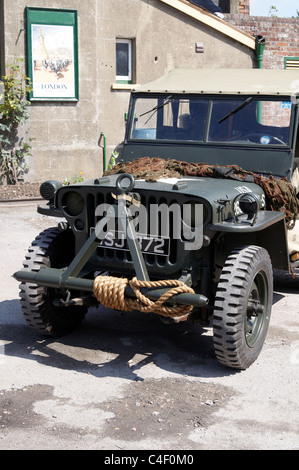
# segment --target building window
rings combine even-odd
[[[132,83],[132,68],[133,46],[133,41],[130,39],[116,39],[116,83]]]
[[[284,68],[289,70],[298,69],[299,69],[299,57],[285,57],[284,62]]]

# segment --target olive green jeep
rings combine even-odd
[[[212,326],[215,354],[222,365],[245,370],[256,360],[262,348],[269,325],[273,293],[273,269],[292,271],[299,263],[299,239],[296,235],[296,221],[299,207],[297,199],[299,146],[297,141],[299,80],[296,72],[283,70],[182,70],[178,69],[159,79],[132,91],[130,100],[124,141],[117,147],[118,163],[100,177],[81,183],[65,186],[55,181],[47,181],[41,185],[41,194],[48,202],[38,207],[38,213],[59,217],[57,226],[46,230],[37,236],[28,251],[24,265],[14,276],[20,283],[20,295],[24,315],[30,326],[42,334],[60,335],[69,331],[81,322],[89,306],[101,304],[115,310],[153,312],[168,322],[190,321]]]

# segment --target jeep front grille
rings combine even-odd
[[[62,188],[59,198],[62,210],[71,226],[76,227],[77,216],[84,221],[86,228],[84,232],[85,236],[83,240],[83,233],[75,232],[77,240],[77,250],[82,246],[91,230],[93,230],[101,217],[96,217],[96,209],[102,205],[115,205],[117,200],[112,196],[113,188],[105,187],[98,188],[94,187],[86,187],[80,186],[80,194],[85,201],[83,212],[75,217],[71,215],[69,210],[63,206],[66,199],[67,201],[66,189]],[[161,277],[161,268],[167,276],[176,274],[189,265],[190,251],[185,250],[183,240],[174,236],[175,225],[173,212],[171,210],[167,212],[169,232],[169,251],[167,255],[162,255],[143,252],[144,258],[149,274],[154,277]],[[137,196],[148,217],[146,225],[147,229],[146,234],[136,225],[137,235],[148,237],[153,235],[152,230],[150,212],[151,208],[165,206],[169,209],[173,205],[182,208],[184,204],[195,200],[183,194],[169,192],[157,193],[143,189],[138,191]],[[96,259],[93,259],[101,269],[119,273],[134,272],[134,268],[130,252],[128,250],[99,246],[96,251]],[[165,219],[162,224],[160,216],[154,235],[159,239],[165,235],[165,231],[161,232],[162,228],[165,228]],[[208,209],[204,208],[204,218],[208,217]],[[116,221],[115,229],[116,233],[120,231]],[[134,205],[136,215],[138,209]]]
[[[161,268],[167,270],[167,272],[176,272],[183,261],[182,256],[180,256],[178,249],[180,245],[180,252],[183,253],[183,247],[181,241],[173,238],[173,234],[172,219],[169,222],[169,241],[170,239],[169,253],[167,256],[154,254],[143,253],[144,259],[149,272],[161,271]],[[97,255],[100,262],[108,268],[118,266],[125,270],[133,270],[132,258],[130,252],[126,250],[106,248],[99,247],[97,250]],[[151,230],[149,212],[151,207],[163,204],[170,205],[176,202],[167,197],[157,197],[151,192],[139,192],[141,205],[145,207],[148,215],[147,223],[148,227],[147,233],[142,232],[142,236],[149,236],[153,234]],[[111,203],[111,194],[108,193],[101,203]],[[159,223],[155,235],[157,237],[161,237],[161,223]],[[137,224],[136,228],[138,236],[141,236],[140,229]],[[138,210],[135,205],[136,215],[138,216],[139,214]],[[120,227],[116,226],[116,230],[121,230]],[[169,217],[172,217],[171,212]]]

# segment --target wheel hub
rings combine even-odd
[[[256,276],[252,283],[248,300],[247,307],[247,314],[245,328],[246,342],[249,347],[253,347],[257,340],[262,329],[263,324],[265,319],[264,313],[267,307],[267,284],[264,276],[262,272],[259,272]]]

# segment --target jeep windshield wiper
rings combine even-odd
[[[145,123],[146,124],[156,112],[159,109],[163,107],[170,102],[171,102],[172,98],[172,95],[170,95],[164,99],[161,103],[149,110],[139,115],[141,116],[138,117],[141,117],[147,114],[152,112],[152,113]]]
[[[219,120],[218,123],[219,124],[228,118],[232,115],[236,113],[252,102],[253,98],[254,97],[250,97],[247,99],[235,108],[228,114]]]

